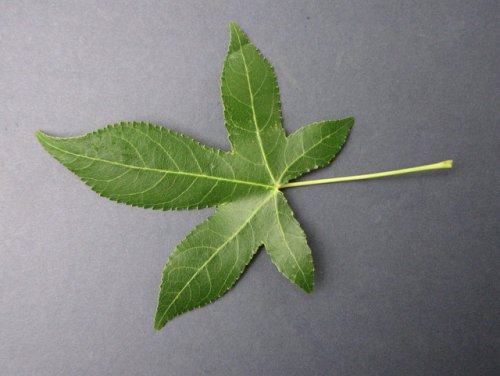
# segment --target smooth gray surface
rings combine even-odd
[[[302,2],[225,1],[207,2],[0,1],[0,375],[499,375],[499,162],[499,1],[304,1]],[[100,198],[40,148],[32,133],[37,128],[56,135],[78,135],[120,120],[144,120],[168,126],[211,145],[228,148],[219,95],[219,77],[228,42],[227,22],[237,20],[277,69],[287,132],[316,120],[353,115],[358,119],[346,148],[332,166],[305,177],[309,179],[401,168],[453,158],[457,164],[453,170],[379,180],[288,190],[287,195],[307,233],[317,268],[316,290],[307,296],[279,275],[262,249],[234,289],[216,303],[174,319],[159,333],[152,326],[161,271],[168,254],[191,229],[212,211],[161,212],[128,207]]]

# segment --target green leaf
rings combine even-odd
[[[253,165],[241,158],[203,145],[190,138],[164,128],[144,123],[119,123],[80,137],[68,138],[52,137],[37,131],[37,136],[43,147],[59,161],[78,176],[97,193],[118,202],[140,207],[159,209],[186,209],[208,207],[232,201],[254,193],[266,191],[273,188],[266,183],[267,175]]]
[[[260,245],[264,245],[273,262],[285,276],[307,292],[313,291],[313,268],[311,252],[307,244],[305,235],[281,192],[276,191],[251,196],[219,207],[214,214],[192,231],[176,248],[169,258],[163,274],[154,328],[159,329],[168,321],[178,315],[211,302],[226,292],[237,280]]]
[[[311,170],[328,164],[340,150],[345,141],[353,124],[353,118],[318,122],[304,127],[287,137],[282,125],[278,87],[273,68],[236,24],[230,23],[230,43],[222,74],[221,89],[225,121],[232,149],[228,152],[204,146],[191,138],[161,127],[144,123],[118,123],[80,137],[63,138],[50,136],[38,131],[37,138],[46,150],[99,194],[112,200],[131,205],[157,209],[186,209],[216,206],[216,212],[191,232],[176,248],[169,257],[163,273],[154,328],[159,329],[175,316],[209,303],[221,296],[235,283],[259,247],[263,245],[278,270],[287,278],[306,292],[311,292],[314,284],[312,255],[305,235],[280,189],[290,185],[289,181]]]
[[[282,126],[279,93],[277,82],[273,68],[250,41],[246,34],[234,23],[230,23],[230,43],[221,78],[221,88],[224,111],[225,123],[234,152],[259,166],[263,166],[269,175],[272,183],[277,183],[283,161],[283,153],[286,142],[284,130]]]
[[[291,281],[307,292],[311,292],[314,284],[314,269],[311,251],[307,243],[305,233],[301,228],[283,194],[280,192],[274,195],[272,205],[268,208],[267,219],[268,232],[264,242],[265,248],[272,261],[280,272]]]
[[[191,309],[205,305],[222,295],[234,284],[262,242],[262,233],[267,230],[265,226],[267,221],[263,214],[275,195],[268,193],[253,196],[224,205],[218,208],[215,213],[191,232],[176,248],[170,256],[165,268],[163,274],[154,328],[159,329],[164,326],[167,321],[176,316]]]
[[[331,162],[334,157],[341,149],[347,138],[354,123],[354,117],[338,120],[328,120],[315,123],[303,127],[298,130],[289,136],[285,151],[285,166],[279,178],[279,183],[285,183],[310,171],[326,165]]]

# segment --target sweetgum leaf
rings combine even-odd
[[[291,180],[330,162],[343,146],[354,122],[354,118],[321,121],[301,128],[287,137],[282,125],[279,92],[274,70],[237,24],[230,23],[230,42],[222,73],[221,86],[225,123],[232,149],[225,151],[208,147],[189,137],[153,124],[130,122],[119,123],[79,137],[61,138],[37,132],[37,138],[46,150],[99,194],[112,200],[130,205],[156,209],[187,209],[216,206],[216,212],[191,232],[170,255],[163,272],[154,327],[159,330],[173,317],[211,302],[226,292],[237,280],[259,247],[263,245],[278,270],[288,279],[307,292],[311,292],[314,284],[314,271],[311,252],[305,235],[280,189]]]

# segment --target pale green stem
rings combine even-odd
[[[424,171],[439,169],[445,169],[452,168],[453,161],[451,160],[444,161],[432,164],[397,170],[375,173],[365,174],[350,176],[340,177],[306,181],[287,183],[280,186],[280,188],[286,188],[302,186],[313,185],[325,184],[350,181],[371,179],[389,176],[405,174]]]

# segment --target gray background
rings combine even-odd
[[[231,1],[200,2],[2,1],[0,7],[0,375],[499,375],[499,358],[499,217],[499,1]],[[306,177],[311,179],[407,167],[454,158],[454,170],[377,180],[287,190],[287,196],[307,233],[316,264],[316,290],[307,296],[279,275],[262,249],[234,289],[214,304],[174,319],[159,333],[152,326],[161,271],[169,253],[191,228],[209,215],[212,210],[163,212],[127,207],[99,197],[41,149],[32,133],[37,128],[56,135],[78,135],[120,120],[144,120],[168,126],[216,147],[228,148],[219,95],[219,77],[228,42],[227,22],[237,20],[277,69],[287,132],[316,120],[354,115],[357,121],[348,144],[333,165]]]

